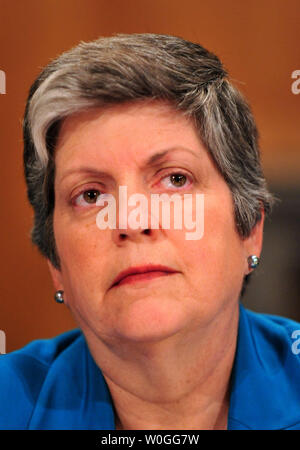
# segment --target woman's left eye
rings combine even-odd
[[[165,187],[173,187],[178,188],[185,187],[188,181],[188,177],[186,174],[179,172],[173,172],[163,177],[162,180],[168,179],[169,181],[168,185]]]

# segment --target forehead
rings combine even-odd
[[[78,146],[80,140],[80,146],[84,145],[86,147],[89,143],[93,143],[93,138],[97,138],[97,145],[104,144],[108,141],[112,144],[120,139],[135,140],[141,139],[141,143],[145,144],[147,139],[153,143],[161,138],[167,137],[168,138],[176,132],[177,135],[188,131],[192,134],[196,133],[192,120],[186,117],[183,112],[176,110],[174,106],[169,103],[158,100],[149,100],[145,101],[137,101],[103,107],[93,108],[73,114],[62,121],[59,133],[56,147],[71,147]]]

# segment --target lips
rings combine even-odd
[[[142,266],[131,267],[119,273],[113,282],[112,287],[125,283],[134,282],[140,280],[148,279],[153,278],[157,276],[161,276],[166,275],[173,273],[177,273],[179,272],[167,266],[157,265],[146,265]]]

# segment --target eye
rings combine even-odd
[[[96,204],[98,198],[101,194],[101,192],[99,190],[95,189],[88,189],[77,195],[74,200],[75,205],[80,206],[84,206],[87,204]]]
[[[188,177],[189,178],[186,174],[179,172],[171,172],[162,178],[162,180],[169,180],[169,183],[167,183],[166,187],[173,187],[178,188],[185,187],[188,181]]]

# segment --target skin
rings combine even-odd
[[[121,429],[226,429],[230,394],[229,379],[235,354],[238,322],[238,300],[244,276],[250,272],[246,258],[252,254],[259,256],[261,252],[264,214],[247,239],[240,238],[235,226],[231,192],[200,139],[192,123],[169,104],[159,101],[142,101],[83,112],[65,119],[60,132],[55,154],[56,169],[55,188],[54,232],[62,270],[57,270],[48,262],[55,289],[63,289],[65,302],[84,334],[93,358],[101,369],[111,393],[116,413],[116,428]],[[139,192],[150,198],[151,193],[177,193],[204,194],[204,236],[199,240],[185,240],[186,229],[150,229],[147,233],[142,229],[113,229],[100,230],[96,225],[96,216],[101,208],[94,203],[89,203],[77,195],[83,190],[94,189],[114,195],[118,201],[118,186],[127,186],[128,196]],[[111,288],[114,278],[124,269],[149,263],[166,265],[176,270],[175,274]],[[168,176],[170,168],[173,173],[182,173],[188,176],[184,187],[173,186]],[[165,158],[151,166],[145,166],[145,162],[151,155],[172,148]],[[107,174],[83,172],[68,174],[70,170],[83,168],[88,166]],[[194,154],[181,148],[192,150]]]

